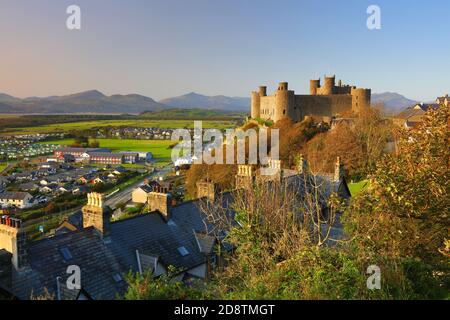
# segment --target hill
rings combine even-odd
[[[409,99],[400,94],[392,92],[386,92],[382,93],[376,93],[372,94],[372,103],[375,104],[380,103],[384,104],[386,111],[389,112],[397,113],[400,111],[417,103],[417,101]]]
[[[0,113],[29,113],[33,114],[66,113],[105,113],[109,114],[120,113],[125,113],[136,114],[150,110],[154,111],[166,108],[167,107],[148,97],[135,94],[125,95],[117,95],[107,96],[96,90],[91,90],[84,92],[62,96],[54,96],[41,98],[37,97],[22,99],[15,98],[11,99],[8,95],[1,95]]]
[[[160,111],[171,108],[190,108],[212,110],[219,110],[249,112],[250,104],[250,99],[246,98],[219,96],[214,96],[210,97],[194,93],[167,99],[158,102],[151,98],[139,94],[117,95],[107,96],[97,90],[91,90],[83,92],[61,96],[39,97],[31,97],[23,99],[16,98],[9,95],[0,93],[0,113],[37,114],[118,114],[124,113],[131,114],[139,114],[143,112],[151,112]]]
[[[203,95],[193,92],[180,96],[166,99],[159,101],[161,103],[171,107],[180,108],[192,108],[205,109],[220,110],[239,111],[243,111],[248,112],[250,108],[250,98],[242,97],[229,97],[221,95],[213,96],[207,96]]]

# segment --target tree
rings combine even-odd
[[[307,143],[302,152],[306,155],[311,170],[315,172],[333,172],[335,164],[336,158],[340,157],[345,166],[346,176],[351,178],[358,179],[364,176],[365,154],[363,147],[359,142],[356,134],[349,125],[343,124],[337,126],[332,130],[328,132],[319,134]]]
[[[394,154],[387,154],[377,164],[371,179],[371,186],[354,201],[344,219],[349,233],[352,237],[352,244],[362,259],[369,261],[387,259],[399,269],[408,274],[410,282],[419,285],[417,278],[435,289],[426,288],[430,294],[436,293],[436,287],[449,287],[449,276],[448,257],[442,254],[442,248],[449,235],[449,221],[448,210],[450,206],[449,187],[450,172],[449,167],[450,151],[448,147],[449,137],[449,107],[442,106],[438,109],[427,112],[422,125],[418,128],[413,130],[399,129],[398,153]]]
[[[363,179],[369,174],[373,172],[377,161],[381,159],[385,152],[387,143],[390,138],[390,133],[392,129],[388,122],[382,118],[379,110],[372,108],[363,110],[349,123],[337,124],[332,130],[317,135],[304,146],[302,153],[306,156],[311,167],[315,172],[333,172],[334,164],[336,157],[340,157],[345,165],[347,177],[357,180]]]

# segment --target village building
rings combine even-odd
[[[16,207],[22,209],[28,208],[32,206],[33,204],[33,196],[30,194],[26,192],[9,192],[5,191],[5,192],[0,193],[0,204],[4,207]]]
[[[127,290],[125,275],[131,271],[143,274],[150,271],[156,276],[164,274],[173,266],[177,271],[172,280],[189,283],[194,279],[205,280],[215,264],[217,245],[223,245],[223,249],[228,251],[232,249],[228,244],[222,242],[225,232],[211,223],[201,208],[202,203],[215,203],[225,209],[225,214],[233,220],[234,214],[232,207],[235,192],[220,192],[214,182],[206,180],[197,183],[198,199],[174,205],[171,200],[172,196],[165,188],[155,186],[148,190],[144,188],[149,213],[117,221],[110,221],[111,211],[104,203],[103,197],[96,193],[88,193],[88,203],[82,208],[82,213],[79,218],[75,215],[56,229],[52,237],[28,243],[20,220],[1,217],[0,222],[0,254],[5,262],[2,266],[5,270],[1,286],[20,299],[30,299],[31,295],[38,296],[47,292],[59,300],[87,298],[96,299],[113,299]],[[271,160],[268,168],[272,170],[270,177],[260,174],[262,168],[257,169],[250,165],[239,165],[236,177],[236,188],[245,190],[258,180],[270,184],[285,181],[289,187],[297,190],[300,197],[315,187],[314,183],[319,182],[322,189],[317,203],[326,212],[329,195],[335,193],[347,200],[350,196],[342,164],[338,158],[334,173],[315,175],[309,173],[306,162],[301,159],[296,170],[282,169],[281,161]],[[71,290],[65,285],[68,278],[67,268],[73,265],[79,266],[83,273],[81,288]],[[343,233],[338,223],[330,233],[337,239]]]
[[[393,118],[393,124],[407,128],[416,128],[422,123],[422,119],[426,112],[430,110],[439,108],[439,106],[444,104],[446,98],[437,98],[438,103],[418,103],[410,107],[409,107],[402,111]]]

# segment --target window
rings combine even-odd
[[[189,253],[187,249],[183,246],[181,247],[179,247],[178,250],[182,257],[183,255],[183,257],[189,255]]]
[[[65,260],[71,260],[73,257],[70,251],[67,247],[64,247],[60,248],[60,251]]]
[[[114,274],[113,277],[114,281],[117,282],[121,282],[123,280],[120,274]]]

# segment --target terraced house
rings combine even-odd
[[[32,195],[26,192],[4,192],[0,193],[0,205],[3,207],[14,207],[22,209],[28,208],[32,206],[33,204],[33,199]]]
[[[201,181],[197,183],[198,199],[173,205],[170,193],[165,189],[157,186],[146,193],[146,203],[148,207],[148,213],[119,221],[110,221],[111,210],[105,206],[101,195],[96,193],[88,193],[88,203],[83,207],[81,216],[65,222],[58,228],[53,236],[27,244],[21,220],[6,218],[0,219],[0,257],[4,271],[0,284],[5,289],[20,299],[30,299],[31,295],[40,296],[47,292],[56,299],[113,299],[127,291],[125,276],[129,271],[140,273],[152,272],[155,278],[173,269],[176,273],[171,273],[175,280],[190,283],[195,279],[207,279],[210,271],[215,266],[217,246],[221,246],[226,252],[232,249],[224,240],[228,231],[221,226],[213,224],[202,208],[202,204],[213,204],[213,208],[223,208],[231,224],[235,223],[232,205],[235,196],[234,192],[220,193],[216,185],[211,181]],[[237,187],[244,190],[257,180],[269,183],[280,181],[287,181],[289,187],[298,191],[299,201],[308,189],[314,188],[313,182],[318,181],[323,188],[319,204],[326,213],[327,198],[334,192],[345,198],[351,197],[343,173],[342,163],[336,162],[336,173],[312,177],[308,174],[306,163],[302,161],[297,170],[282,169],[280,161],[270,161],[269,169],[273,169],[273,175],[263,177],[249,165],[240,166],[236,178]],[[68,269],[74,266],[80,270],[80,286],[69,290],[68,281],[71,274]],[[342,232],[338,224],[331,232],[337,237]]]

